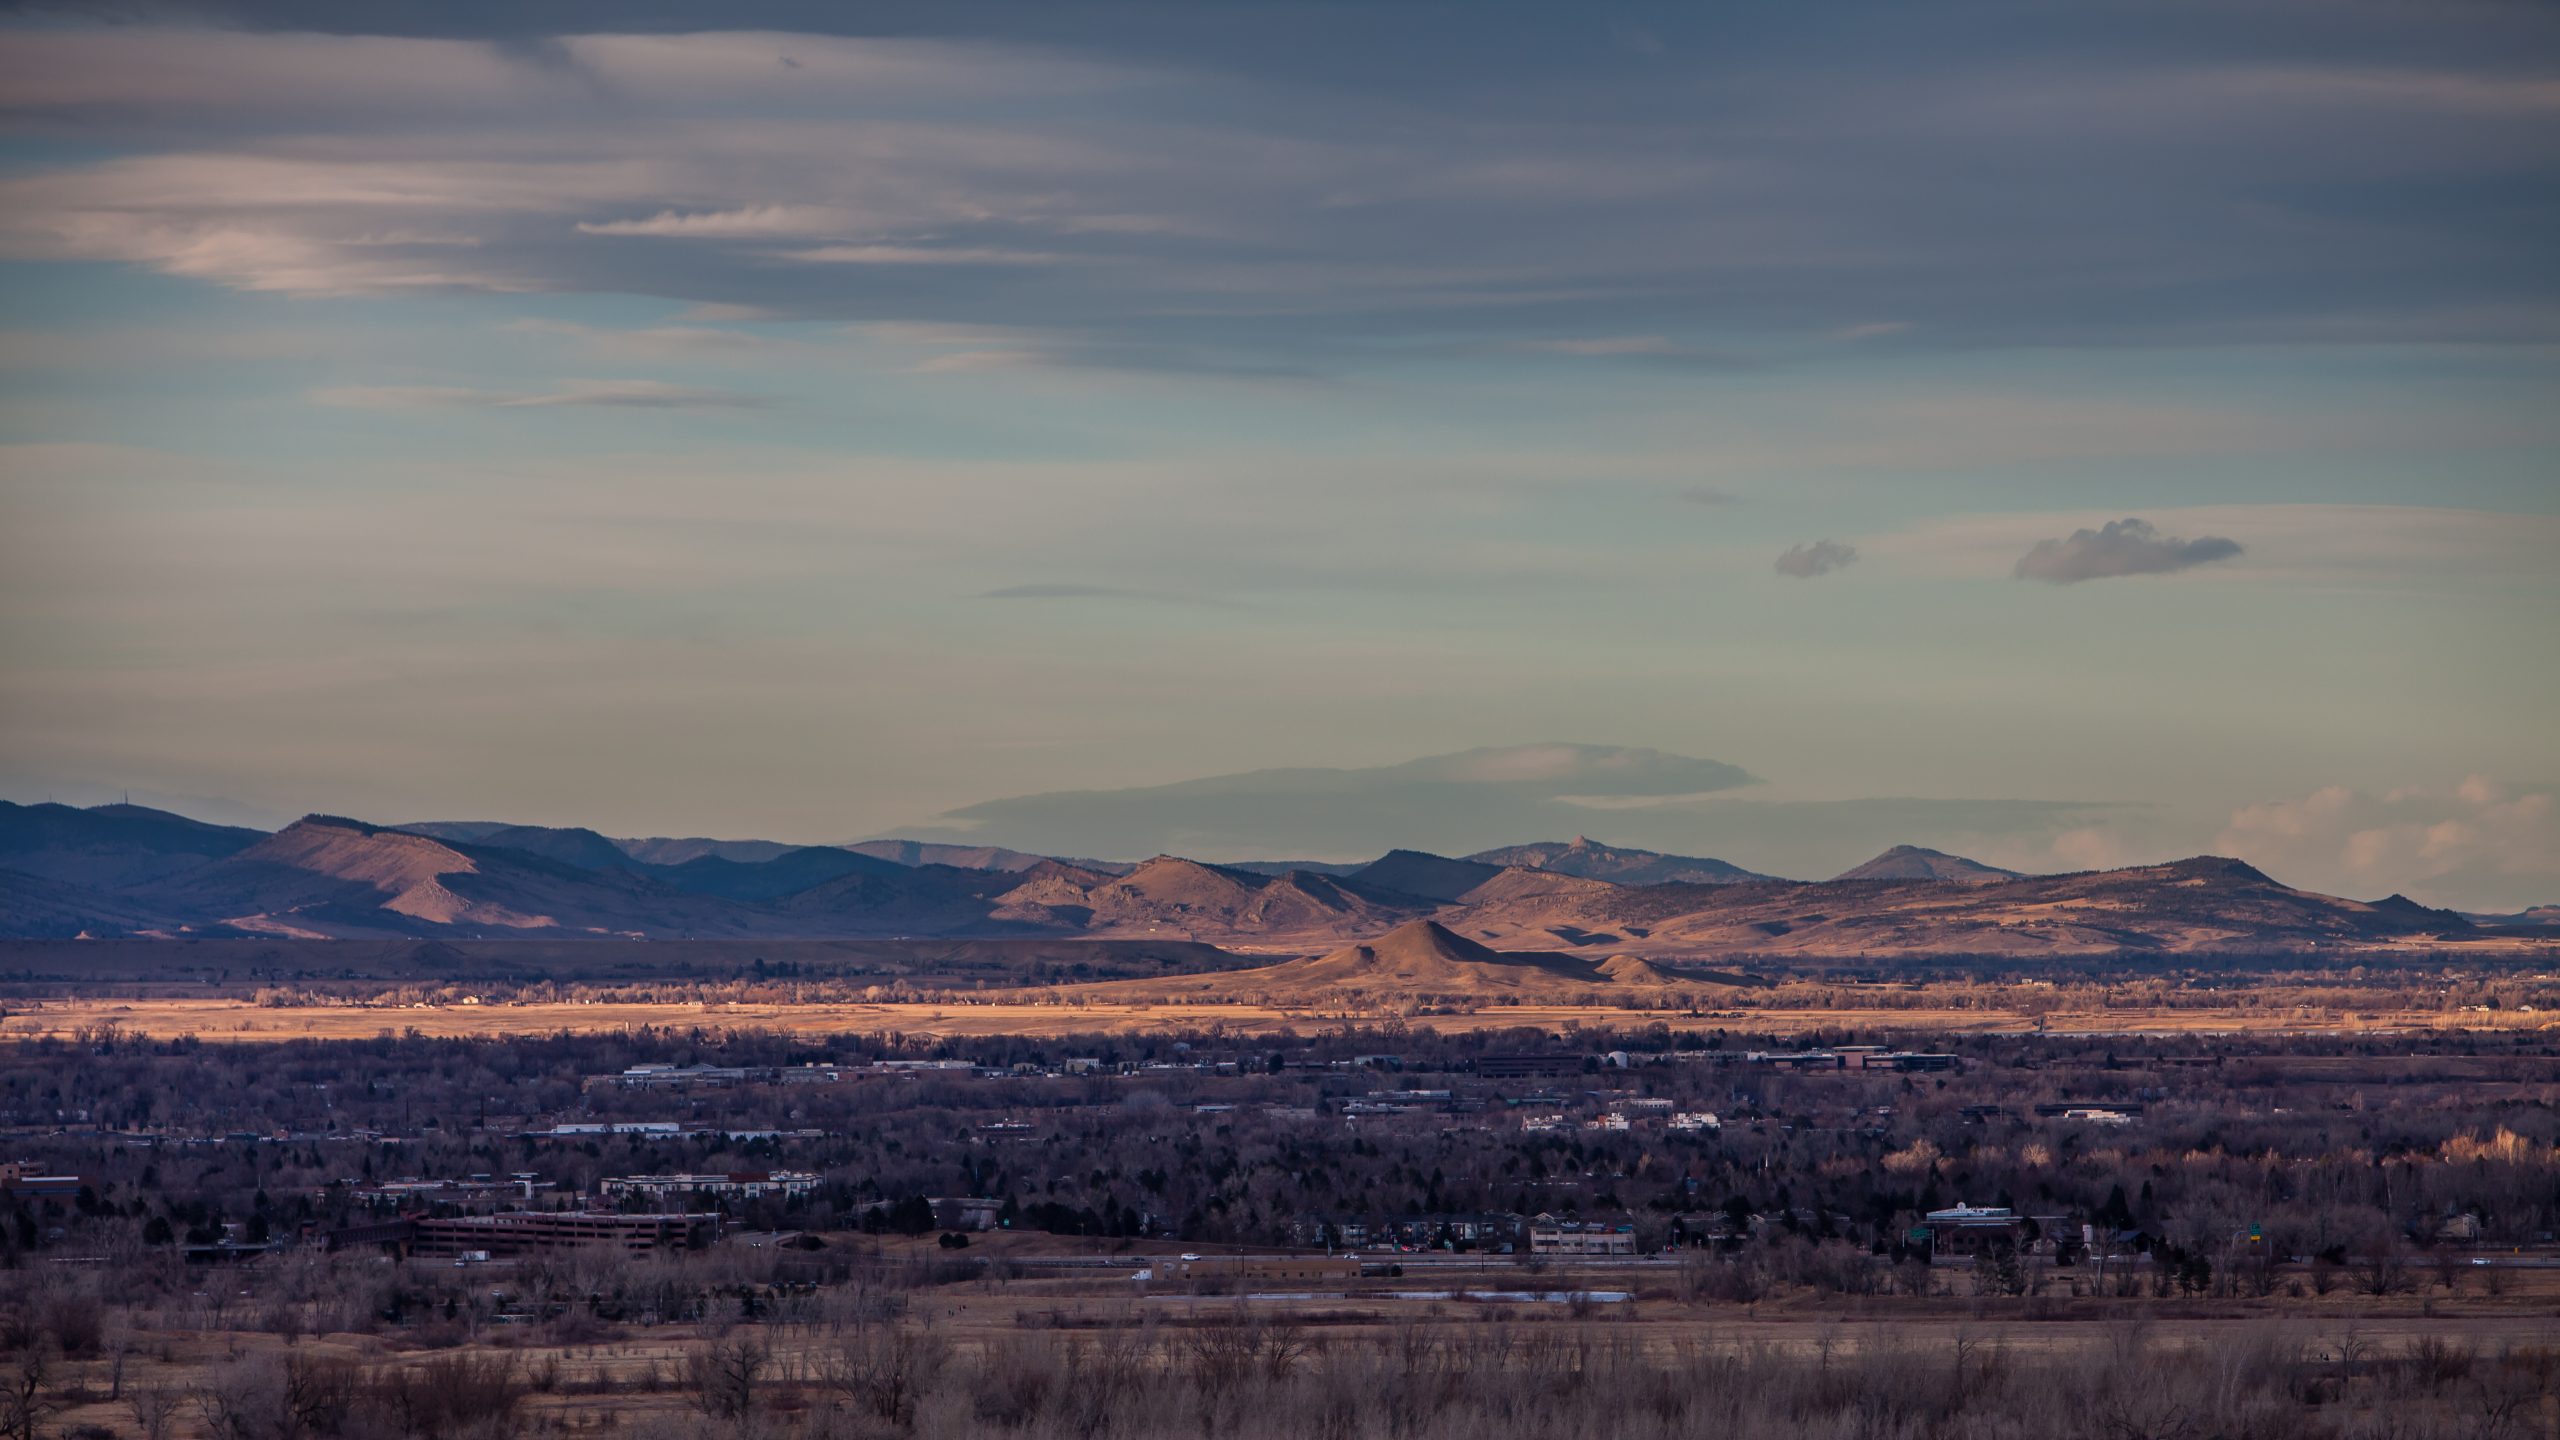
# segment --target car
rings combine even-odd
[[[1198,1261],[1202,1259],[1202,1255],[1198,1253],[1187,1252],[1182,1254],[1179,1258],[1185,1261]]]

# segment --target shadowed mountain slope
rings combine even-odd
[[[900,839],[882,839],[851,843],[842,847],[847,851],[908,866],[941,865],[957,868],[1024,872],[1055,860],[1104,873],[1121,873],[1129,866],[1090,859],[1046,856],[999,846],[972,846]]]
[[[905,875],[909,866],[832,847],[791,849],[765,860],[748,862],[707,854],[679,864],[648,867],[648,873],[667,884],[694,893],[756,903],[779,900],[852,875],[895,877]]]
[[[0,932],[13,939],[73,939],[82,937],[151,934],[175,935],[189,928],[186,918],[84,886],[0,868]],[[218,929],[206,933],[237,933]]]
[[[206,824],[180,815],[140,806],[113,805],[85,808],[49,803],[28,805],[0,802],[0,868],[73,886],[110,891],[176,874],[243,850],[264,838],[262,831]]]
[[[1448,902],[1456,901],[1472,890],[1501,873],[1502,866],[1449,858],[1420,851],[1397,849],[1345,877],[1366,888]]]

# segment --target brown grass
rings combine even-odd
[[[554,1003],[412,1006],[341,1004],[269,1009],[238,998],[68,999],[14,1002],[0,1025],[0,1038],[69,1037],[107,1024],[154,1037],[193,1035],[208,1041],[265,1042],[293,1039],[351,1039],[413,1030],[434,1037],[484,1037],[702,1027],[751,1028],[814,1035],[895,1031],[918,1036],[1052,1035],[1182,1031],[1222,1025],[1231,1033],[1305,1032],[1342,1023],[1375,1024],[1386,1013],[1234,1004],[1079,1003],[1072,988],[1049,993],[1046,1003]],[[1661,1022],[1677,1030],[1736,1030],[1782,1034],[1855,1026],[1945,1033],[2151,1034],[2335,1034],[2560,1028],[2560,1019],[2546,1014],[2466,1013],[2408,1010],[2123,1009],[2034,1013],[2002,1009],[1750,1009],[1689,1014],[1595,1006],[1498,1004],[1466,1013],[1413,1016],[1411,1027],[1453,1033],[1515,1027],[1620,1027]]]

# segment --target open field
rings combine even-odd
[[[1417,1408],[1455,1422],[1498,1372],[1535,1378],[1527,1400],[1550,1434],[1828,1434],[1866,1405],[1940,1413],[1934,1434],[1998,1433],[2032,1415],[2053,1435],[2183,1434],[2180,1424],[2253,1418],[2258,1426],[2222,1433],[2533,1437],[2560,1419],[2554,1352],[2560,1271],[2521,1272],[2503,1294],[2273,1296],[2155,1305],[2138,1300],[1941,1298],[1852,1301],[1786,1292],[1743,1305],[1683,1297],[1684,1266],[1477,1259],[1277,1296],[1201,1293],[1129,1278],[1150,1247],[1072,1245],[1030,1235],[984,1236],[967,1276],[900,1288],[885,1309],[827,1290],[776,1295],[758,1320],[729,1315],[663,1323],[524,1322],[521,1297],[546,1285],[546,1272],[499,1262],[458,1276],[479,1299],[430,1336],[383,1329],[274,1334],[298,1278],[251,1268],[49,1367],[57,1433],[153,1440],[229,1434],[216,1417],[339,1387],[347,1409],[415,1419],[409,1385],[486,1395],[505,1423],[477,1433],[713,1436],[784,1427],[834,1435],[1171,1434],[1217,1419],[1219,1433],[1291,1434],[1320,1415],[1329,1378],[1377,1388],[1373,1433],[1455,1434],[1393,1422]],[[892,1238],[866,1244],[863,1264],[881,1274],[922,1274],[938,1247]],[[1602,1303],[1538,1303],[1490,1297],[1569,1289],[1614,1297]],[[1608,1389],[1668,1386],[1662,1400],[1619,1414]],[[1111,1418],[1078,1423],[1076,1391],[1098,1384]],[[1624,1428],[1661,1405],[1701,1427]],[[720,1361],[747,1363],[746,1377],[724,1395]],[[2169,1425],[2162,1433],[2112,1428],[2135,1414]],[[389,1265],[357,1261],[368,1287],[392,1278]],[[1387,1399],[1421,1376],[1428,1389]]]
[[[147,1036],[259,1042],[295,1039],[358,1039],[409,1031],[439,1037],[620,1033],[642,1029],[753,1028],[807,1036],[893,1032],[920,1037],[1158,1034],[1220,1027],[1240,1036],[1377,1023],[1378,1014],[1211,1003],[1173,1005],[992,1002],[982,1004],[528,1003],[420,1005],[309,1004],[276,1008],[237,998],[136,998],[25,999],[10,1002],[0,1038],[64,1037],[110,1025]],[[2560,1014],[2398,1010],[2319,1010],[2242,1005],[2215,1008],[2153,1007],[2087,1011],[1980,1008],[1759,1008],[1695,1012],[1520,1004],[1410,1017],[1408,1026],[1455,1034],[1525,1026],[1557,1029],[1662,1023],[1677,1031],[1734,1030],[1786,1034],[1864,1026],[1966,1034],[2153,1035],[2271,1034],[2360,1035],[2453,1031],[2560,1032]]]

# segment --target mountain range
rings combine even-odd
[[[1917,847],[1897,847],[1831,881],[1799,882],[1755,874],[1720,860],[1612,847],[1584,838],[1501,847],[1458,858],[1400,849],[1358,866],[1263,862],[1237,867],[1163,855],[1130,865],[916,841],[797,847],[773,842],[610,838],[591,830],[457,821],[388,826],[316,814],[270,834],[133,806],[0,805],[0,937],[567,938],[681,939],[1094,937],[1197,940],[1240,949],[1327,955],[1425,920],[1470,945],[1564,955],[1777,956],[2064,955],[2403,946],[2475,940],[2488,933],[2468,918],[2394,897],[2370,904],[2287,888],[2241,862],[2210,857],[2110,871],[2032,877]]]
[[[1354,942],[1326,954],[1209,975],[1111,981],[1080,987],[1080,992],[1100,998],[1173,998],[1208,995],[1227,1002],[1298,1004],[1329,997],[1405,995],[1497,996],[1516,1001],[1591,1001],[1612,992],[1735,982],[1735,977],[1674,975],[1631,953],[1595,959],[1578,953],[1489,948],[1428,919],[1410,921],[1371,941]]]

